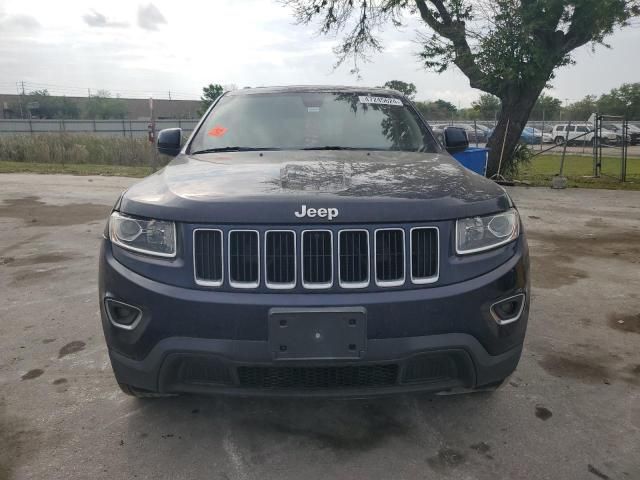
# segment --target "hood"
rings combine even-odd
[[[332,223],[371,223],[440,220],[491,213],[509,208],[511,200],[500,186],[466,169],[446,153],[435,154],[403,152],[347,151],[265,151],[204,154],[195,156],[180,155],[163,169],[131,187],[121,199],[120,210],[125,213],[147,217],[189,222],[258,224],[267,223],[327,223],[327,218],[298,218],[293,214],[304,205],[308,208],[339,208],[339,214]]]

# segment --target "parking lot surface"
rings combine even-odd
[[[97,288],[97,251],[106,216],[119,193],[135,180],[112,177],[39,176],[11,174],[0,177],[0,479],[300,479],[611,479],[640,480],[640,192],[519,188],[511,190],[526,226],[532,255],[533,300],[525,351],[517,371],[499,392],[456,396],[413,395],[369,400],[288,400],[232,399],[188,396],[144,402],[122,395],[112,376],[99,322]]]

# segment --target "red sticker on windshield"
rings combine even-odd
[[[224,127],[217,125],[208,131],[208,135],[210,136],[217,137],[221,137],[226,133],[228,129]]]

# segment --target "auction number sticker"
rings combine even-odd
[[[369,96],[359,96],[360,103],[367,104],[391,105],[394,106],[403,106],[402,101],[396,98],[389,97]]]

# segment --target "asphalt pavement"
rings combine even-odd
[[[533,301],[524,354],[518,369],[503,388],[494,393],[444,397],[416,395],[369,400],[269,400],[186,396],[144,402],[122,395],[112,375],[99,321],[97,289],[97,255],[105,219],[119,192],[135,180],[115,177],[89,177],[0,174],[0,479],[316,479],[565,479],[640,479],[640,192],[517,187],[510,190],[520,209],[528,233],[532,257]]]

